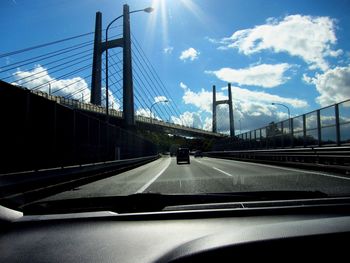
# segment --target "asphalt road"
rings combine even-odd
[[[261,164],[210,158],[195,158],[191,157],[191,163],[177,165],[175,157],[164,157],[157,160],[129,171],[66,191],[47,198],[51,199],[79,198],[82,197],[124,195],[149,192],[170,193],[203,193],[253,191],[290,190],[322,191],[328,194],[335,194],[350,193],[350,177],[323,172],[319,172]]]

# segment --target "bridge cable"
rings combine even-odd
[[[170,95],[168,90],[165,86],[161,79],[157,73],[149,59],[147,57],[141,46],[137,40],[132,33],[132,38],[136,41],[133,41],[137,44],[135,46],[137,51],[143,56],[140,57],[144,60],[145,60],[146,65],[151,69],[151,73],[162,89],[169,98],[173,100],[172,96]],[[176,104],[174,109],[174,106],[172,102],[171,106],[174,110],[175,109],[176,108],[175,112],[177,111],[179,116],[181,113]],[[152,73],[153,71],[154,73],[154,74]]]
[[[45,47],[59,43],[75,39],[93,34],[95,33],[95,31],[91,31],[93,32],[90,32],[74,36],[58,40],[30,47],[22,49],[15,51],[9,52],[2,54],[0,54],[0,58],[6,57],[9,56],[14,55],[28,51],[40,48]],[[109,28],[111,29],[120,27],[123,25],[118,25],[116,26]],[[106,29],[102,29],[102,33],[104,30]]]
[[[157,96],[157,92],[153,89],[151,88],[153,87],[157,87],[154,83],[152,79],[149,76],[147,72],[141,63],[136,54],[132,57],[136,57],[137,61],[138,59],[139,65],[138,63],[134,63],[139,71],[140,71],[143,77],[146,81],[149,86],[150,90],[149,88],[148,91],[152,90],[155,97]],[[168,107],[165,107],[165,110],[167,115],[175,115]],[[157,88],[158,92],[158,96],[162,95],[162,93],[159,93],[159,91]],[[146,78],[145,74],[142,72],[146,72],[147,76]],[[142,66],[142,69],[140,69],[139,64]],[[149,79],[152,83],[152,86],[149,81]],[[170,110],[170,114],[169,111],[169,109]]]
[[[147,79],[139,68],[138,68],[149,86],[149,89],[147,89],[147,87],[142,78],[139,74],[138,71],[134,71],[134,76],[136,73],[136,77],[138,77],[139,81],[142,85],[138,86],[143,89],[141,90],[145,97],[146,96],[147,98],[147,91],[149,92],[153,91],[153,96],[157,97],[157,93],[151,88],[153,86],[151,85],[150,85]],[[169,107],[164,107],[164,111],[163,108],[162,106],[161,111],[164,118],[167,115],[169,115],[169,113],[167,109]],[[156,101],[152,100],[151,99],[151,104],[152,104]],[[143,90],[146,89],[146,92]],[[138,67],[137,65],[136,63],[136,67]]]
[[[142,107],[144,107],[145,110],[149,109],[146,102],[145,102],[143,98],[145,96],[140,96],[141,100],[142,98],[142,104],[138,98],[138,96],[135,96],[135,97]],[[112,65],[113,68],[114,66],[114,64],[118,66],[119,72],[122,71],[122,70],[119,65],[120,65],[121,61],[122,62],[120,58],[118,56],[117,58],[119,63],[116,63],[114,59],[112,57],[112,62],[113,62],[115,63],[110,65]],[[134,89],[136,95],[140,94],[138,93],[138,89]],[[139,84],[140,83],[137,79],[136,81],[139,86]],[[157,113],[159,116],[158,110]],[[137,74],[136,71],[135,73]],[[153,103],[152,101],[151,103]]]
[[[91,62],[90,64],[84,66],[73,71],[60,76],[59,77],[54,79],[55,80],[48,81],[44,83],[34,87],[33,89],[32,87],[32,90],[36,90],[45,85],[49,83],[54,82],[58,80],[62,80],[60,79],[73,75],[86,69],[92,66]]]
[[[161,88],[162,90],[162,92],[160,92],[157,85],[155,85],[153,86],[157,88],[157,91],[159,94],[163,94],[168,96],[169,100],[174,101],[172,97],[168,95],[167,95],[168,94],[164,91],[165,90]],[[173,114],[172,115],[178,116],[178,114],[174,108],[173,103],[170,103],[171,106],[170,107],[175,111],[171,113]],[[154,78],[158,83],[159,86],[159,83],[155,78],[153,73],[152,72],[152,71],[148,65],[146,64],[146,65],[148,68],[150,72],[153,77],[153,80]],[[143,60],[144,63],[148,63],[143,59],[143,58],[142,54],[138,51],[137,47],[135,45],[136,49],[140,55]],[[147,72],[144,68],[142,63],[140,63],[143,68],[145,72]],[[150,78],[152,82],[153,83],[154,83],[152,79]],[[137,59],[139,58],[136,55]],[[149,77],[148,73],[147,74]],[[160,85],[159,87],[161,87]]]

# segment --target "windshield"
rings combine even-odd
[[[297,199],[300,193],[314,192],[329,197],[350,195],[350,52],[349,40],[350,6],[346,1],[337,0],[331,1],[192,0],[170,1],[163,0],[95,1],[31,1],[18,0],[1,2],[0,30],[2,37],[0,59],[0,111],[1,117],[0,204],[21,210],[24,205],[38,201],[44,201],[126,196],[147,193],[179,195],[196,195],[226,193],[244,193],[239,200],[261,198],[274,191],[279,195],[269,195],[269,199],[282,199],[284,192],[294,193]]]

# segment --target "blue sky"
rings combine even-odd
[[[180,124],[180,119],[188,125],[207,129],[211,129],[211,93],[212,85],[216,85],[219,98],[225,99],[227,83],[232,82],[236,127],[239,131],[238,119],[243,130],[258,128],[272,121],[278,121],[287,118],[286,108],[271,105],[272,102],[282,103],[289,107],[293,116],[297,115],[350,98],[350,48],[349,44],[350,12],[350,1],[340,0],[327,1],[305,0],[301,1],[243,0],[142,0],[119,1],[115,0],[42,0],[2,0],[0,6],[2,11],[0,32],[2,36],[0,54],[5,53],[93,31],[96,10],[103,13],[103,25],[120,15],[124,3],[129,4],[131,10],[152,6],[157,9],[151,14],[142,13],[132,14],[131,25],[133,34],[152,63],[171,96],[171,103],[178,107],[181,116],[157,116]],[[227,107],[219,108],[219,130],[228,131]],[[0,67],[25,58],[26,53],[0,58]],[[19,72],[11,81],[16,81],[17,76],[26,76],[34,70],[28,66],[15,69]],[[53,79],[59,77],[48,70],[41,80],[49,78]],[[147,108],[137,105],[137,112],[147,114]],[[30,57],[40,55],[43,51],[39,49],[31,52]],[[157,97],[164,96],[170,99],[168,95],[159,93]],[[88,79],[85,84],[88,92],[89,84]],[[158,105],[158,107],[169,107],[169,105]],[[157,99],[153,96],[149,103]],[[69,78],[78,78],[79,74]],[[75,92],[71,89],[66,92]]]

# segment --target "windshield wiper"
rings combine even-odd
[[[279,200],[325,198],[329,195],[319,191],[257,191],[253,192],[218,193],[192,194],[171,194],[149,193],[142,193],[123,196],[117,196],[95,197],[72,199],[41,201],[36,202],[23,206],[22,208],[25,215],[32,214],[45,214],[68,213],[99,211],[110,211],[120,213],[125,213],[148,212],[160,211],[169,206],[175,206],[199,204],[221,203],[234,202],[262,201]]]

